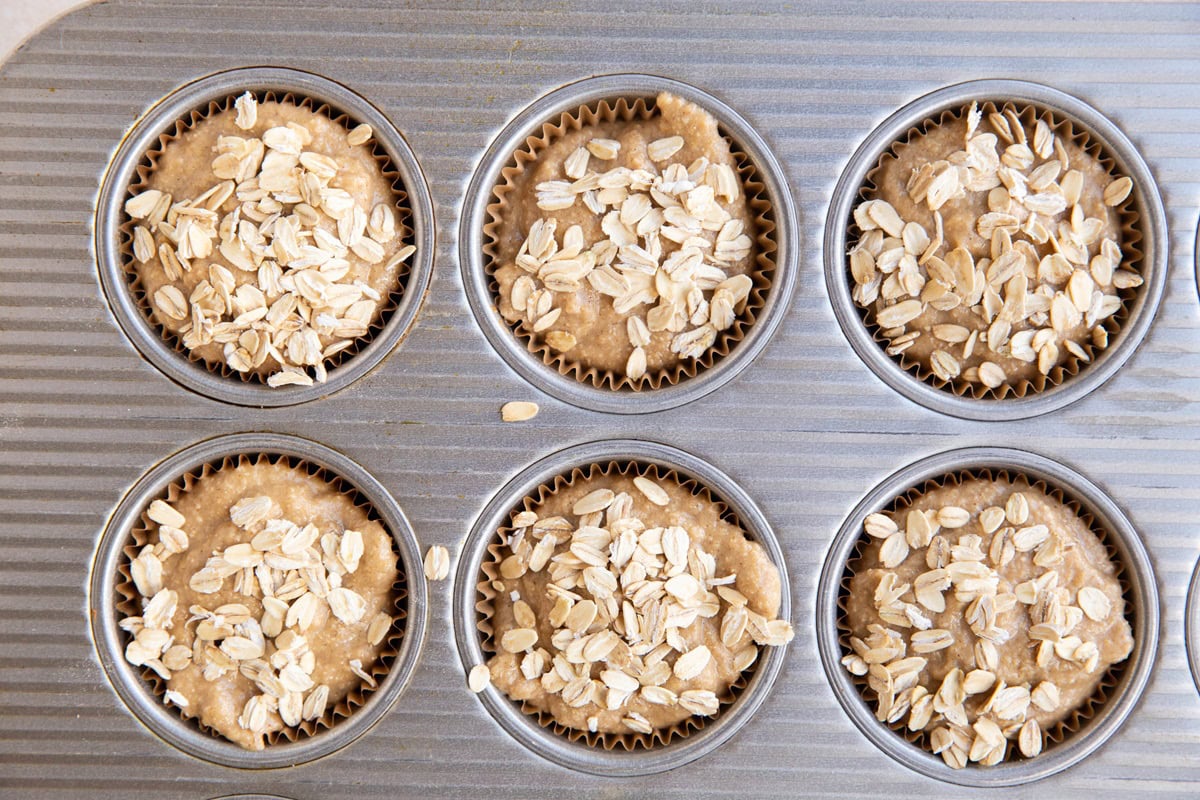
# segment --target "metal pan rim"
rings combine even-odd
[[[1200,561],[1198,561],[1189,584],[1185,608],[1185,647],[1190,671],[1197,690],[1200,691]]]
[[[219,765],[243,769],[275,769],[312,761],[330,755],[364,735],[383,719],[407,687],[417,666],[426,633],[428,604],[421,556],[414,533],[402,509],[383,486],[367,470],[347,456],[315,442],[290,435],[262,433],[242,433],[216,437],[188,446],[155,465],[139,478],[114,509],[100,537],[89,578],[88,603],[94,649],[108,682],[133,716],[159,738],[190,756]],[[230,455],[268,453],[299,458],[317,465],[349,482],[366,497],[392,534],[407,578],[408,612],[404,637],[391,669],[365,703],[332,727],[296,742],[270,746],[260,751],[248,751],[233,743],[205,734],[155,697],[140,676],[124,661],[114,593],[115,578],[128,535],[148,501],[182,474]]]
[[[1106,383],[1133,354],[1151,327],[1166,285],[1168,257],[1166,216],[1156,180],[1135,146],[1119,128],[1098,110],[1072,95],[1039,83],[1007,79],[984,79],[956,84],[931,92],[900,108],[876,127],[849,159],[835,188],[824,229],[824,269],[827,289],[836,319],[853,350],[879,379],[905,398],[941,414],[978,421],[1008,421],[1042,415],[1072,404]],[[861,185],[882,154],[911,127],[949,108],[961,106],[974,100],[1016,101],[1044,107],[1077,122],[1100,141],[1116,160],[1118,169],[1134,181],[1137,204],[1143,218],[1146,280],[1117,341],[1079,374],[1058,385],[1020,398],[978,400],[936,388],[907,372],[871,337],[852,298],[847,263],[847,226]]]
[[[461,277],[473,315],[487,340],[508,366],[529,383],[558,399],[582,408],[617,414],[651,413],[684,405],[719,389],[737,376],[758,357],[785,316],[798,281],[799,261],[799,218],[784,171],[764,139],[740,113],[707,92],[677,80],[646,74],[612,74],[580,80],[546,94],[516,115],[491,142],[472,176],[463,200],[458,242]],[[600,389],[554,371],[526,348],[495,308],[485,268],[482,234],[492,191],[509,159],[544,122],[560,113],[600,99],[623,97],[652,97],[665,90],[696,103],[714,116],[722,128],[753,161],[775,213],[776,266],[770,291],[756,321],[728,355],[715,365],[677,384],[639,392]]]
[[[878,748],[899,763],[923,775],[954,785],[974,787],[1009,787],[1030,783],[1054,775],[1084,760],[1114,736],[1136,706],[1149,679],[1156,657],[1160,614],[1158,590],[1150,558],[1135,527],[1105,491],[1075,470],[1057,461],[1029,451],[998,447],[971,447],[936,454],[904,467],[873,488],[855,507],[836,534],[819,576],[816,611],[817,639],[822,666],[836,698],[856,727]],[[846,563],[861,535],[865,516],[882,508],[912,486],[956,470],[985,467],[1010,469],[1065,489],[1081,501],[1109,536],[1109,543],[1119,552],[1134,601],[1134,648],[1125,671],[1108,701],[1077,733],[1036,758],[984,767],[972,765],[958,771],[949,767],[939,757],[912,744],[878,721],[841,663],[837,628],[839,587]]]
[[[415,155],[402,135],[382,111],[350,88],[312,73],[281,67],[242,67],[209,74],[174,89],[137,119],[120,143],[102,179],[97,199],[93,245],[103,294],[120,328],[138,352],[169,379],[200,395],[226,403],[252,407],[280,407],[312,401],[339,392],[377,367],[412,329],[430,285],[437,236],[430,190]],[[172,349],[135,302],[127,283],[117,241],[125,193],[141,158],[163,130],[194,109],[211,100],[222,99],[249,89],[291,92],[327,104],[372,127],[375,137],[400,175],[411,206],[414,253],[402,298],[381,331],[347,362],[330,371],[328,382],[305,387],[272,387],[217,375]]]

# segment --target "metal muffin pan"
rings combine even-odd
[[[1131,141],[1107,117],[1083,101],[1049,86],[1017,80],[974,80],[936,90],[901,108],[876,128],[853,155],[837,185],[825,224],[825,272],[828,291],[842,330],[861,359],[891,388],[913,401],[942,413],[974,420],[1010,420],[1048,413],[1080,399],[1113,376],[1134,352],[1152,323],[1167,281],[1167,238],[1166,216],[1153,174]],[[1116,172],[1133,178],[1135,203],[1140,214],[1145,281],[1114,344],[1103,351],[1075,377],[1022,398],[1009,397],[1002,400],[978,400],[935,387],[907,371],[874,340],[852,298],[847,259],[847,228],[867,174],[877,165],[881,156],[911,129],[945,111],[985,101],[1028,103],[1076,123],[1099,141],[1116,162]]]
[[[101,282],[112,312],[135,347],[166,376],[207,397],[240,405],[266,407],[297,404],[330,395],[367,374],[397,346],[414,324],[430,281],[435,247],[435,226],[429,189],[413,152],[388,116],[352,89],[314,74],[285,68],[256,67],[222,71],[185,84],[163,98],[138,119],[119,146],[104,177],[97,202],[95,246]],[[148,150],[157,145],[158,136],[192,111],[248,90],[290,93],[325,104],[350,116],[353,121],[370,124],[378,142],[401,177],[411,210],[412,244],[416,246],[400,302],[376,336],[355,355],[329,373],[328,381],[305,387],[270,387],[265,384],[222,377],[175,351],[138,306],[130,290],[119,248],[119,232],[128,188],[136,176],[136,168]]]
[[[1200,562],[1198,562],[1188,589],[1185,612],[1186,648],[1189,666],[1196,688],[1200,692]]]
[[[1153,565],[1162,609],[1154,674],[1120,730],[1074,766],[1003,795],[1078,800],[1185,797],[1200,791],[1200,699],[1185,649],[1185,601],[1200,547],[1194,528],[1200,505],[1200,323],[1193,248],[1200,205],[1200,10],[1188,4],[1038,4],[1035,23],[1014,20],[1011,3],[861,3],[849,8],[773,0],[720,8],[675,0],[618,4],[598,19],[594,4],[541,2],[486,9],[350,0],[338,5],[299,0],[277,15],[240,1],[109,0],[72,12],[36,35],[0,68],[0,449],[0,797],[187,800],[258,791],[301,800],[553,796],[603,800],[619,794],[671,799],[832,797],[955,798],[993,795],[928,777],[886,756],[851,720],[822,669],[817,641],[817,584],[835,533],[865,496],[903,466],[959,447],[1003,445],[1043,454],[1088,476],[1134,522]],[[350,748],[292,767],[250,773],[189,756],[140,723],[111,688],[92,637],[87,591],[98,540],[118,502],[164,456],[236,431],[265,431],[316,440],[367,468],[405,510],[421,548],[444,543],[455,558],[487,503],[524,467],[574,444],[609,439],[653,439],[719,466],[753,499],[775,532],[788,569],[795,636],[770,696],[734,737],[703,757],[670,772],[617,778],[589,775],[540,757],[509,735],[465,684],[448,581],[427,586],[428,622],[422,654],[402,699]],[[983,424],[909,403],[865,366],[839,327],[822,273],[823,230],[835,187],[858,146],[887,118],[915,99],[955,82],[996,76],[1051,84],[1101,110],[1130,138],[1150,166],[1167,206],[1166,286],[1158,313],[1138,349],[1106,383],[1051,414]],[[215,401],[164,377],[123,334],[96,279],[96,190],[132,122],[177,87],[232,68],[265,63],[317,74],[360,93],[401,128],[429,184],[439,232],[427,300],[408,336],[364,379],[320,400],[274,410]],[[459,244],[470,182],[488,147],[521,110],[562,86],[616,71],[662,75],[704,88],[743,114],[775,153],[798,213],[798,280],[789,308],[751,368],[702,399],[647,415],[595,413],[550,396],[508,365],[475,322],[464,285]],[[508,400],[536,400],[542,412],[524,424],[502,424],[497,409]]]
[[[98,656],[112,686],[131,712],[162,740],[193,756],[224,766],[251,769],[287,767],[327,756],[365,734],[386,714],[408,685],[420,655],[428,614],[421,555],[406,516],[384,487],[359,464],[327,447],[297,437],[272,434],[235,434],[206,440],[166,458],[145,474],[119,503],[102,534],[89,580],[89,612]],[[295,742],[273,745],[255,753],[204,732],[153,693],[138,671],[124,660],[115,589],[120,582],[118,572],[132,529],[139,525],[141,512],[176,479],[206,464],[219,464],[226,456],[269,454],[300,458],[346,480],[365,497],[393,537],[408,587],[405,633],[392,667],[363,705],[331,727]]]
[[[938,454],[901,469],[869,492],[845,521],[834,540],[821,573],[817,598],[817,628],[821,662],[839,701],[853,721],[873,743],[898,762],[922,774],[956,785],[975,787],[1009,787],[1040,780],[1080,762],[1115,734],[1138,702],[1155,662],[1160,613],[1158,593],[1151,561],[1138,532],[1117,505],[1094,483],[1061,463],[1031,452],[997,447],[975,447]],[[1002,469],[1065,491],[1069,499],[1077,499],[1095,519],[1097,527],[1107,534],[1106,543],[1117,552],[1131,604],[1129,615],[1135,644],[1116,686],[1097,714],[1061,744],[1053,744],[1037,758],[1009,760],[988,768],[972,764],[963,769],[952,769],[939,757],[905,740],[902,736],[878,721],[859,689],[840,661],[844,652],[838,640],[839,597],[846,565],[863,534],[865,517],[890,505],[898,496],[930,479],[966,469]]]
[[[489,556],[487,548],[524,498],[559,475],[569,474],[573,468],[616,461],[633,461],[669,469],[695,480],[728,506],[749,536],[763,546],[779,573],[784,587],[789,585],[783,553],[769,523],[752,499],[730,477],[703,459],[665,445],[643,440],[605,440],[577,445],[555,453],[523,469],[490,500],[474,524],[459,555],[454,585],[454,608],[455,638],[464,673],[488,659],[481,646],[476,607],[483,563]],[[507,733],[531,751],[562,766],[595,775],[616,777],[646,775],[682,767],[721,746],[742,728],[767,699],[786,657],[786,647],[762,647],[749,683],[732,704],[700,730],[659,747],[629,751],[618,748],[609,751],[570,741],[543,726],[491,684],[478,696],[485,708]],[[791,599],[783,593],[778,618],[792,620]]]
[[[1194,253],[1197,291],[1200,292],[1200,224],[1198,223],[1193,253]]]
[[[614,74],[577,81],[545,95],[517,115],[489,145],[467,188],[459,231],[459,249],[462,277],[474,317],[493,347],[511,368],[539,389],[559,399],[585,409],[622,414],[648,413],[676,407],[707,395],[732,380],[758,357],[786,313],[798,279],[799,239],[795,205],[783,171],[766,142],[737,111],[705,91],[677,80],[644,74]],[[720,131],[750,158],[772,206],[775,223],[776,263],[771,287],[755,322],[727,357],[689,379],[656,390],[618,391],[593,387],[549,367],[516,336],[508,322],[499,314],[485,267],[483,228],[488,219],[487,208],[504,169],[530,136],[537,135],[544,123],[598,100],[653,98],[662,92],[669,92],[704,107],[718,122]]]

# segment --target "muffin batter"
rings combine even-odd
[[[569,362],[616,376],[614,385],[641,386],[642,379],[704,354],[741,312],[752,285],[758,235],[729,146],[709,112],[674,95],[660,94],[649,119],[594,120],[558,136],[504,186],[496,188],[494,260],[499,312],[521,332],[528,333]]]
[[[151,667],[166,681],[166,700],[207,727],[247,749],[263,749],[265,736],[322,717],[355,690],[376,684],[370,672],[378,666],[384,638],[392,623],[397,560],[390,535],[361,508],[325,481],[282,462],[274,464],[262,461],[223,468],[202,478],[170,504],[157,500],[147,511],[154,533],[129,564],[144,612],[124,620],[121,627],[133,635],[125,654],[130,663]]]
[[[484,624],[490,626],[497,651],[487,664],[492,682],[511,698],[552,716],[556,722],[571,729],[618,734],[663,732],[694,715],[714,716],[741,675],[757,658],[759,644],[783,645],[793,637],[790,623],[776,619],[783,589],[778,572],[761,546],[749,540],[741,529],[722,519],[714,502],[672,481],[595,472],[514,514],[514,528],[499,551],[503,560],[492,564],[494,599]]]
[[[961,767],[971,760],[990,765],[1004,759],[1009,738],[1029,757],[1041,752],[1043,732],[1052,730],[1093,698],[1108,667],[1127,658],[1134,644],[1116,569],[1099,539],[1069,506],[1022,481],[972,479],[927,491],[905,510],[871,515],[866,521],[868,540],[849,568],[852,575],[843,606],[852,649],[842,662],[853,674],[867,677],[881,721],[929,733],[932,746],[952,766]]]
[[[327,361],[362,337],[379,321],[382,302],[397,287],[403,263],[415,249],[402,241],[395,190],[362,138],[325,116],[291,103],[258,103],[247,93],[230,109],[203,118],[165,144],[137,193],[125,207],[133,222],[132,268],[147,296],[153,321],[178,337],[196,358],[280,385],[310,383],[325,379]]]
[[[1113,175],[1071,137],[1057,135],[1045,119],[1008,110],[983,117],[973,104],[968,112],[920,131],[885,155],[873,177],[875,188],[853,215],[861,234],[849,256],[855,299],[886,337],[888,354],[917,364],[939,381],[954,384],[965,381],[979,391],[1039,384],[1060,365],[1091,361],[1094,351],[1108,346],[1104,322],[1121,308],[1120,290],[1139,286],[1143,279],[1123,266],[1120,210],[1133,187],[1129,179]]]

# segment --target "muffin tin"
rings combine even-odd
[[[0,483],[0,690],[3,694],[0,787],[20,797],[195,798],[266,792],[304,800],[335,794],[355,798],[559,795],[752,796],[961,796],[961,786],[887,757],[855,723],[820,664],[818,582],[839,527],[871,491],[904,466],[956,448],[1002,445],[1044,456],[1084,476],[1133,524],[1152,564],[1162,615],[1146,629],[1149,680],[1100,747],[1019,792],[1069,798],[1190,795],[1200,787],[1200,693],[1192,679],[1185,643],[1198,612],[1185,601],[1200,549],[1194,530],[1200,502],[1200,323],[1195,256],[1200,89],[1195,10],[1187,6],[1039,5],[1036,29],[1014,46],[1009,4],[878,6],[702,10],[693,4],[641,4],[604,19],[585,4],[533,4],[517,10],[393,10],[362,0],[271,15],[232,0],[204,5],[115,0],[73,12],[39,33],[0,68],[2,172],[0,286],[4,465]],[[338,752],[265,772],[234,769],[191,756],[131,715],[98,656],[87,591],[101,534],[121,499],[169,454],[235,430],[299,436],[360,464],[405,509],[420,553],[435,542],[449,547],[460,573],[472,554],[468,533],[499,491],[530,465],[581,442],[649,438],[718,466],[750,497],[776,535],[789,578],[795,639],[782,654],[777,680],[751,718],[720,746],[667,773],[601,777],[541,757],[510,735],[464,684],[457,588],[446,582],[427,585],[428,629],[406,690],[369,731]],[[1165,200],[1161,237],[1163,299],[1136,351],[1102,383],[1065,405],[1024,419],[975,420],[910,402],[863,364],[840,326],[821,267],[833,192],[857,149],[897,110],[952,83],[999,76],[1053,86],[1099,110],[1136,146]],[[429,295],[406,339],[369,373],[326,397],[278,410],[253,397],[219,402],[150,364],[124,334],[97,278],[97,188],[135,121],[179,87],[241,66],[266,64],[320,76],[365,99],[402,134],[430,188]],[[616,72],[658,75],[696,87],[736,111],[775,157],[795,211],[796,285],[768,342],[717,390],[656,406],[650,416],[579,408],[576,399],[537,386],[500,356],[475,318],[463,269],[478,228],[465,224],[477,199],[470,181],[520,110],[581,79]],[[501,423],[498,408],[509,400],[534,400],[542,413],[526,423]]]

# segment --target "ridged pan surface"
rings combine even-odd
[[[815,612],[818,576],[837,530],[863,497],[895,471],[934,454],[962,447],[1001,445],[1058,460],[1107,492],[1141,535],[1157,579],[1162,612],[1156,664],[1141,700],[1112,738],[1080,763],[1040,782],[1005,790],[1005,797],[1184,797],[1200,793],[1200,699],[1185,649],[1187,591],[1200,550],[1200,318],[1194,267],[1200,169],[1200,7],[1186,3],[699,4],[692,2],[423,6],[373,0],[180,3],[106,2],[74,12],[35,35],[0,69],[0,796],[16,798],[204,798],[261,792],[293,798],[520,797],[963,797],[972,792],[900,766],[864,737],[839,704],[817,657]],[[453,636],[451,581],[430,585],[429,627],[420,663],[404,696],[370,733],[327,759],[267,772],[237,771],[194,759],[160,740],[124,709],[96,658],[86,613],[91,559],[110,514],[140,476],[169,455],[208,437],[248,430],[300,435],[345,454],[380,481],[404,510],[422,547],[444,543],[454,556],[489,499],[522,469],[563,448],[601,438],[649,438],[704,458],[746,490],[776,532],[788,568],[796,638],[767,702],[729,743],[683,768],[646,777],[598,778],[554,765],[510,738],[466,686]],[[823,230],[833,189],[854,151],[890,113],[950,83],[987,78],[1025,79],[1068,92],[1108,116],[1138,149],[1156,180],[1166,209],[1168,258],[1165,294],[1149,333],[1127,363],[1100,388],[1064,408],[1028,420],[989,423],[947,417],[901,398],[860,361],[835,320],[822,267]],[[177,386],[139,356],[114,321],[97,279],[91,227],[100,177],[135,119],[176,87],[222,69],[266,65],[302,69],[346,85],[385,113],[411,146],[431,189],[438,232],[431,291],[407,340],[368,375],[330,397],[285,409],[253,409],[217,403]],[[740,112],[780,161],[799,213],[800,272],[792,306],[761,355],[728,385],[687,406],[633,417],[582,410],[537,391],[507,366],[476,325],[464,293],[457,248],[464,189],[492,140],[520,111],[550,91],[587,76],[620,72],[658,74],[699,87]],[[516,399],[537,401],[542,412],[528,423],[501,424],[499,406]]]

